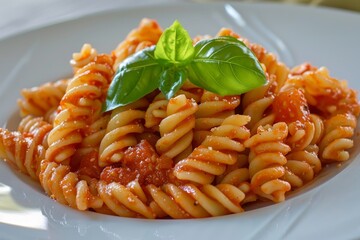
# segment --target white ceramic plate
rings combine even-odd
[[[72,53],[78,51],[84,42],[89,42],[100,52],[108,52],[116,46],[132,28],[136,27],[143,17],[156,18],[163,27],[169,26],[176,18],[187,28],[192,36],[199,34],[214,34],[222,27],[230,27],[252,41],[262,44],[269,50],[276,53],[289,66],[308,61],[317,66],[327,66],[333,76],[348,80],[351,87],[360,89],[359,72],[360,15],[352,13],[327,9],[318,9],[287,5],[257,4],[238,4],[232,3],[203,5],[187,4],[175,4],[113,11],[89,16],[26,32],[0,40],[0,125],[5,124],[17,110],[16,101],[22,88],[26,88],[61,78],[70,74],[71,69],[68,63]],[[73,210],[55,202],[45,195],[39,185],[8,167],[4,162],[0,160],[0,239],[135,239],[304,239],[360,239],[360,229],[358,225],[360,221],[360,180],[359,137],[355,137],[355,147],[351,152],[351,160],[342,166],[326,169],[313,184],[294,194],[285,202],[246,212],[242,214],[198,220],[147,220],[129,219]]]

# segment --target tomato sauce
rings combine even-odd
[[[275,98],[273,104],[273,110],[275,114],[275,122],[284,122],[289,123],[298,121],[302,123],[310,121],[310,112],[303,91],[299,89],[292,88],[278,94]]]
[[[100,179],[108,183],[115,182],[125,185],[130,182],[134,180],[138,181],[140,185],[144,185],[153,184],[156,186],[160,186],[170,181],[169,180],[170,171],[173,165],[172,159],[165,157],[166,156],[159,157],[152,146],[145,140],[142,140],[140,143],[133,147],[130,147],[125,151],[123,160],[121,166],[115,165],[106,167],[102,172],[100,176]]]
[[[315,107],[321,111],[321,112],[333,114],[339,114],[339,113],[343,114],[350,113],[356,116],[358,116],[360,112],[360,107],[359,103],[357,99],[356,92],[352,90],[346,91],[340,88],[329,88],[326,92],[320,95],[314,97],[317,103]]]
[[[78,163],[76,163],[73,161],[71,161],[72,168],[76,168],[77,170],[76,172],[80,175],[84,175],[88,176],[92,178],[99,178],[101,173],[102,169],[103,168],[98,165],[98,151],[92,151],[88,153],[83,155]]]

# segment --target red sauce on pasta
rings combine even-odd
[[[329,112],[334,114],[337,113],[350,113],[358,116],[360,112],[360,106],[356,96],[356,92],[352,90],[345,91],[340,88],[329,88],[325,93],[318,96],[314,96],[314,100],[315,98],[317,103],[316,108],[324,112]]]
[[[298,89],[292,88],[278,94],[274,100],[273,104],[273,108],[275,115],[275,122],[284,122],[289,123],[298,121],[302,123],[310,121],[310,114],[306,99],[302,90]]]
[[[170,168],[171,169],[173,164],[171,159],[166,157],[159,157],[152,146],[145,140],[142,140],[140,143],[133,147],[129,147],[125,152],[121,167],[117,166],[109,166],[104,169],[101,174],[100,179],[108,183],[115,182],[125,185],[131,181],[138,180],[139,184],[142,185],[154,184],[156,186],[161,186],[169,181]]]
[[[317,68],[313,66],[309,63],[305,62],[307,63],[304,63],[295,67],[292,69],[291,70],[291,75],[294,76],[301,75],[308,71],[316,71],[317,69]]]
[[[99,178],[102,169],[103,168],[98,165],[98,153],[97,151],[93,151],[81,156],[80,161],[79,163],[73,163],[76,161],[72,161],[72,168],[73,168],[77,169],[77,173],[80,175],[84,175],[88,176],[92,178]]]

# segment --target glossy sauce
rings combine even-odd
[[[92,178],[99,178],[101,173],[102,169],[103,168],[98,165],[98,152],[96,151],[92,151],[80,157],[80,161],[76,163],[75,161],[71,161],[71,167],[73,172],[76,168],[77,170],[76,172],[80,175],[84,175],[88,176]]]
[[[125,185],[134,180],[138,181],[140,185],[144,186],[149,184],[153,184],[156,186],[160,186],[168,182],[169,182],[169,176],[173,163],[171,159],[166,157],[159,157],[152,146],[145,140],[142,140],[140,143],[133,147],[130,147],[125,151],[123,160],[121,166],[109,166],[104,169],[100,175],[100,179],[108,183],[115,182]]]
[[[275,114],[275,122],[284,122],[289,123],[298,121],[302,123],[310,121],[310,112],[303,91],[299,89],[292,88],[278,94],[274,100],[273,105],[273,110]]]
[[[360,107],[359,103],[357,99],[356,92],[352,90],[346,91],[340,88],[330,88],[326,90],[326,94],[322,94],[313,98],[317,101],[316,108],[320,110],[325,112],[330,111],[330,113],[341,113],[343,114],[350,113],[356,116],[358,116],[360,112]],[[330,107],[334,107],[334,109],[328,108]]]

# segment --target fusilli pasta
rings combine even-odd
[[[99,213],[138,218],[201,218],[243,212],[247,207],[262,201],[279,202],[284,201],[288,193],[295,189],[299,189],[316,178],[327,165],[346,161],[350,158],[360,107],[356,91],[348,87],[346,83],[331,76],[325,67],[318,68],[306,62],[291,69],[260,45],[243,38],[230,29],[222,28],[216,36],[232,36],[244,42],[253,52],[263,67],[267,80],[267,84],[240,95],[222,96],[196,86],[187,80],[170,100],[159,90],[155,90],[132,103],[107,112],[101,111],[115,71],[124,60],[136,52],[156,44],[163,32],[158,23],[151,19],[143,19],[111,53],[100,53],[89,44],[84,44],[79,52],[73,54],[70,63],[74,74],[68,79],[51,82],[21,91],[22,98],[18,100],[21,120],[16,130],[0,128],[0,157],[14,167],[40,183],[46,194],[61,203],[79,210],[91,210]],[[203,39],[210,39],[209,35],[199,36],[193,39],[194,44]]]

